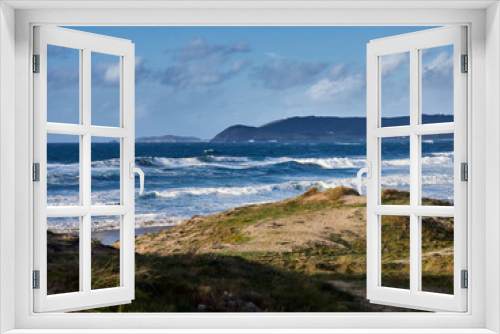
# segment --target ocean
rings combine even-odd
[[[145,173],[145,189],[142,195],[138,194],[139,185],[136,177],[136,234],[168,228],[195,215],[206,215],[249,204],[281,201],[301,194],[311,187],[317,187],[321,190],[341,185],[356,188],[356,172],[365,165],[366,149],[365,141],[317,143],[136,143],[136,163]],[[79,201],[79,143],[48,143],[47,151],[48,169],[48,206],[77,205]],[[435,136],[430,139],[422,138],[422,196],[453,202],[453,140],[445,137]],[[119,203],[120,166],[119,143],[92,143],[92,205],[115,205]],[[383,140],[382,145],[382,188],[409,189],[409,138],[401,138],[397,140]],[[114,243],[119,235],[116,220],[105,217],[92,217],[93,236],[106,244]],[[53,217],[49,222],[49,230],[60,233],[76,233],[75,220]]]

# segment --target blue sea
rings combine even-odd
[[[323,190],[341,185],[356,188],[356,172],[366,164],[366,141],[347,142],[315,143],[136,143],[136,163],[145,173],[145,189],[142,195],[138,194],[139,185],[136,177],[136,230],[137,234],[173,226],[195,215],[206,215],[249,204],[281,201],[301,194],[313,186]],[[79,205],[79,143],[49,143],[47,148],[48,170],[48,206]],[[431,139],[422,138],[422,196],[453,202],[453,139],[435,136]],[[92,205],[117,205],[120,200],[120,174],[119,143],[92,143]],[[409,140],[402,138],[398,140],[382,140],[382,188],[409,189]],[[104,235],[103,242],[108,243],[116,241],[118,223],[111,217],[93,217],[92,226],[95,236]],[[76,228],[70,219],[59,218],[50,220],[48,228],[56,232],[73,233]]]

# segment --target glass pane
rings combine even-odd
[[[92,290],[105,288],[120,287],[120,245],[119,247],[120,237],[121,216],[95,216],[91,218],[92,234]]]
[[[410,218],[407,216],[381,216],[381,238],[382,242],[381,249],[381,257],[382,261],[381,268],[381,285],[385,287],[391,287],[396,288],[409,289],[410,283]]]
[[[410,205],[410,200],[409,188],[410,180],[410,164],[409,160],[410,154],[410,141],[409,137],[395,137],[391,138],[381,138],[381,147],[381,204],[386,205]]]
[[[451,217],[422,217],[422,291],[452,294],[454,293],[454,219]]]
[[[80,136],[74,135],[48,134],[47,137],[47,206],[70,206],[79,205],[80,175],[80,166],[79,162],[80,156]]]
[[[80,50],[51,45],[47,45],[47,122],[79,124],[80,120],[80,90],[79,86],[80,78]]]
[[[59,217],[57,218],[47,218],[47,293],[48,295],[80,291],[79,270],[80,272],[80,244],[79,240],[80,222],[80,217]]]
[[[92,125],[105,126],[120,127],[120,84],[121,80],[120,57],[100,53],[92,52],[91,93],[91,121]]]
[[[453,134],[442,134],[440,135],[425,135],[421,137],[422,157],[422,205],[438,205],[443,206],[453,205],[454,199],[454,143]]]
[[[410,92],[410,77],[409,52],[403,53],[381,56],[380,64],[381,68],[380,72],[381,78],[381,123],[382,127],[410,125],[410,106],[409,102]]]
[[[91,175],[92,179],[91,184],[91,205],[120,205],[120,173],[121,169],[120,160],[120,139],[93,136],[91,142],[91,160],[92,158]]]
[[[449,122],[453,122],[454,118],[454,75],[453,44],[446,46],[436,47],[421,50],[422,68],[421,108],[422,116],[422,124]]]

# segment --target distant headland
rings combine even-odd
[[[238,124],[228,127],[216,135],[211,139],[202,139],[192,136],[183,136],[167,135],[136,138],[136,143],[201,143],[205,142],[220,143],[237,143],[254,142],[258,143],[273,142],[328,142],[341,141],[366,140],[366,117],[339,117],[317,116],[306,116],[304,117],[293,117],[274,121],[258,127]],[[453,122],[453,115],[438,115],[422,115],[422,124]],[[382,126],[387,127],[409,125],[409,117],[394,117],[390,118],[382,118]]]
[[[327,142],[343,140],[361,140],[366,139],[366,117],[326,117],[308,116],[306,117],[295,117],[278,120],[256,127],[244,125],[236,125],[228,127],[213,138],[210,142],[217,143],[258,142]],[[453,122],[453,115],[422,115],[422,120],[423,124],[436,123]],[[392,118],[382,118],[382,126],[394,126],[409,125],[409,117],[394,117]]]
[[[190,143],[203,142],[207,142],[210,140],[206,140],[195,137],[189,136],[180,136],[168,135],[164,135],[162,136],[158,136],[144,137],[138,138],[136,139],[136,143]]]

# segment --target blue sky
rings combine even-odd
[[[170,134],[210,138],[233,124],[260,125],[278,119],[295,116],[366,116],[366,44],[371,40],[426,29],[430,27],[70,27],[83,31],[129,39],[136,45],[136,137]],[[77,53],[52,46],[49,50],[48,121],[74,122],[78,99]],[[118,87],[117,57],[97,54],[92,55],[92,120],[95,125],[118,125],[119,92]],[[452,84],[450,90],[450,65],[452,48],[445,47],[423,52],[423,110],[427,113],[452,113]],[[383,116],[408,115],[408,56],[396,55],[383,60]]]

